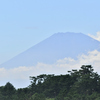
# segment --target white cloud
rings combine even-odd
[[[100,41],[100,31],[96,33],[96,36],[89,34],[88,35],[93,38],[99,41]]]
[[[94,68],[96,72],[100,73],[99,66],[100,68],[100,52],[96,50],[93,51],[88,53],[88,55],[84,55],[84,54],[80,56],[79,55],[77,60],[70,58],[59,59],[58,61],[53,64],[49,64],[39,63],[35,66],[26,67],[24,66],[19,67],[11,69],[7,70],[9,69],[0,68],[0,83],[1,81],[0,85],[4,85],[7,81],[9,81],[13,84],[14,84],[15,87],[24,87],[29,85],[30,83],[29,76],[34,76],[42,74],[66,74],[67,72],[68,71],[74,69],[79,69],[81,66],[82,65],[90,64],[93,65]]]

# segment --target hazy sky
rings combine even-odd
[[[0,64],[6,61],[11,58],[27,49],[36,44],[55,33],[62,32],[81,32],[85,34],[95,35],[97,34],[95,33],[100,31],[100,0],[1,0],[0,3]]]
[[[88,35],[96,39],[100,40],[100,0],[1,0],[0,3],[0,64],[8,60],[31,47],[43,40],[47,38],[55,33],[62,32],[71,32],[80,33],[80,32]],[[81,67],[82,64],[90,64],[97,67],[94,69],[100,73],[99,66],[100,68],[100,52],[95,50],[90,52],[89,51],[88,55],[82,55],[76,60],[72,58],[64,58],[58,61],[51,65],[48,65],[43,63],[39,63],[35,66],[26,67],[24,66],[20,66],[16,68],[8,70],[4,68],[0,68],[0,85],[4,85],[5,83],[9,81],[15,85],[17,87],[24,87],[29,85],[29,76],[32,75],[36,75],[46,73],[53,73],[58,74],[65,73],[65,75],[67,71],[72,69]],[[65,62],[69,62],[68,64]]]

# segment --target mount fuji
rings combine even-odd
[[[14,57],[8,61],[0,65],[0,67],[3,67],[8,69],[17,67],[22,66],[33,66],[37,64],[39,62],[49,64],[51,64],[55,62],[60,59],[67,58],[65,57],[70,57],[76,59],[77,59],[78,56],[82,54],[86,54],[90,51],[96,50],[100,51],[100,42],[86,35],[81,33],[76,33],[68,32],[66,33],[57,33],[48,38],[41,42],[37,44],[25,51],[18,55]]]

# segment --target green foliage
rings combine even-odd
[[[16,90],[12,84],[8,82],[5,86],[1,86],[0,89],[0,100],[100,100],[100,75],[93,71],[93,69],[91,65],[82,65],[82,67],[78,70],[67,71],[69,72],[69,74],[63,75],[57,75],[55,76],[54,74],[50,75],[43,74],[35,77],[33,76],[30,77],[31,81],[31,83],[28,87],[24,88],[21,88]]]
[[[46,100],[54,100],[54,98],[46,98]]]
[[[59,94],[55,99],[56,100],[64,100],[64,98],[63,94]]]
[[[46,100],[45,96],[42,94],[35,93],[35,94],[31,96],[30,100]]]

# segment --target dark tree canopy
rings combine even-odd
[[[24,88],[16,89],[15,88],[10,82],[6,83],[6,85],[0,87],[0,100],[100,100],[100,75],[96,73],[91,65],[82,65],[80,69],[79,70],[75,69],[72,69],[72,71],[67,71],[69,72],[65,75],[53,75],[55,74],[48,75],[44,74],[37,76],[32,76],[30,77],[31,83],[28,87]]]

